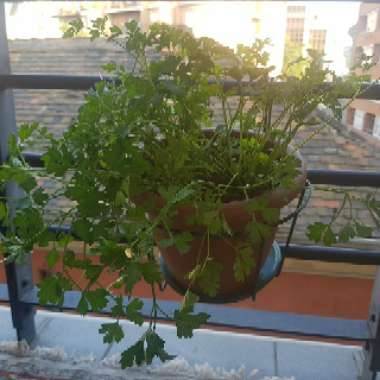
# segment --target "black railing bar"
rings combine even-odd
[[[0,75],[0,89],[12,88],[13,89],[32,89],[37,90],[46,89],[83,90],[87,90],[92,87],[101,80],[112,81],[115,79],[109,76],[95,75],[90,76],[80,75],[41,74],[11,74],[9,75]],[[362,93],[357,97],[365,99],[380,100],[380,84],[367,84],[362,86]],[[223,82],[225,90],[236,88],[236,93],[240,92],[236,82],[232,80],[227,80]],[[273,82],[269,85],[275,88],[280,88],[286,86],[286,82]],[[252,93],[254,84],[251,82],[243,82],[242,84],[245,88],[250,87],[249,93]],[[341,94],[342,98],[346,98],[351,97],[347,93]],[[328,88],[330,85],[328,82],[321,86]],[[257,93],[260,93],[260,87],[258,87]],[[211,84],[216,82],[210,81]]]
[[[310,169],[306,172],[308,173],[308,178],[312,184],[315,184],[322,185],[320,184],[341,186],[362,187],[380,187],[380,172],[370,171],[363,172],[361,171],[337,170],[316,169]],[[25,160],[33,167],[43,167],[44,165],[41,153],[25,152],[24,155]]]
[[[371,265],[380,266],[380,252],[360,249],[336,247],[330,247],[311,245],[302,245],[290,244],[286,250],[286,257],[304,260],[310,260],[340,263],[347,263],[361,265]],[[50,226],[49,231],[55,234],[67,234],[79,239],[68,226],[60,227],[62,226]],[[281,250],[285,253],[285,243],[279,243]]]
[[[276,333],[289,334],[297,336],[306,336],[331,339],[338,339],[354,341],[362,341],[370,339],[366,320],[352,320],[328,317],[323,317],[311,315],[305,315],[283,312],[272,312],[238,308],[234,307],[208,304],[198,304],[195,308],[195,312],[205,312],[211,316],[207,324],[208,325],[239,329],[246,329],[270,333]],[[66,291],[63,304],[59,307],[59,311],[72,311],[76,309],[81,297],[81,291]],[[38,301],[37,288],[34,288],[28,295],[20,300],[26,304],[43,307],[42,308],[58,310],[57,305],[40,305]],[[180,303],[176,301],[159,300],[160,306],[165,313],[170,316],[174,314],[174,310],[178,308]],[[141,298],[144,303],[142,313],[144,317],[150,318],[152,305],[152,299],[148,298]],[[112,305],[112,301],[109,306],[101,311],[101,314],[109,316]],[[160,313],[158,319],[165,321],[172,321],[172,318],[167,318],[164,314]],[[125,305],[129,302],[129,297],[125,295],[124,300]],[[4,285],[0,285],[0,289]]]
[[[13,74],[9,75],[0,75],[0,89],[12,88],[13,89],[32,89],[36,90],[47,89],[82,90],[88,90],[101,80],[112,81],[112,77],[96,75],[72,75],[50,74]]]
[[[380,266],[380,251],[372,251],[352,248],[330,247],[311,245],[304,245],[290,244],[286,250],[286,257],[291,258],[305,260],[311,260],[327,262],[342,263],[347,263],[359,265],[369,265]],[[280,248],[284,251],[284,244],[280,244]]]
[[[308,178],[312,184],[316,184],[321,185],[323,184],[328,185],[345,186],[352,187],[380,187],[380,171],[366,171],[344,170],[313,169],[308,169],[307,174]]]

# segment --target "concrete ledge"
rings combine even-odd
[[[360,364],[361,348],[356,346],[346,346],[316,342],[309,342],[226,332],[215,331],[204,329],[196,331],[194,338],[187,340],[177,340],[175,328],[168,325],[159,325],[158,330],[166,342],[168,351],[182,358],[182,362],[174,362],[172,366],[181,364],[196,368],[223,368],[216,379],[229,378],[219,376],[227,376],[231,379],[260,379],[264,377],[281,376],[288,378],[293,375],[296,380],[356,380]],[[140,337],[144,329],[127,322],[121,322],[127,337],[121,344],[110,346],[103,344],[102,339],[98,332],[100,324],[109,319],[98,317],[83,317],[76,315],[42,311],[38,311],[36,318],[37,329],[39,336],[38,345],[51,348],[60,347],[66,358],[75,359],[87,357],[94,363],[117,363],[118,354],[130,344]],[[0,341],[15,340],[15,334],[11,324],[10,313],[8,307],[0,307]],[[140,378],[131,376],[127,379]],[[151,378],[158,378],[157,374]]]

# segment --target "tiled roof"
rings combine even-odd
[[[101,75],[100,65],[111,60],[128,65],[126,53],[116,46],[102,41],[91,42],[87,39],[64,40],[58,39],[36,40],[19,40],[9,41],[12,73],[33,73]],[[356,132],[336,123],[325,128],[318,136],[302,148],[302,154],[309,168],[341,169],[366,171],[367,170],[380,170],[380,151],[378,143],[372,143]],[[54,90],[15,90],[16,115],[18,123],[29,121],[39,121],[59,136],[67,127],[83,100],[84,92],[78,91]],[[326,222],[339,205],[336,195],[319,191],[315,191],[308,207],[299,219],[295,233],[295,241],[307,242],[304,234],[306,225],[315,220]],[[364,217],[369,217],[360,204],[354,204],[355,212]],[[287,228],[280,228],[279,235],[283,239],[287,232]],[[302,132],[300,138],[307,132]]]

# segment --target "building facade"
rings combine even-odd
[[[351,64],[353,65],[359,61],[362,56],[371,56],[374,61],[374,66],[367,72],[371,77],[372,81],[380,79],[380,4],[370,4],[362,3],[360,7],[357,23],[349,30],[353,40],[353,46],[351,52]],[[353,102],[346,112],[345,119],[346,124],[371,136],[380,139],[380,101],[358,99]],[[358,69],[356,73],[361,73]]]

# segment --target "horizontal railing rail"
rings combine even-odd
[[[94,75],[90,76],[86,75],[68,75],[46,74],[15,74],[1,75],[0,73],[0,90],[5,89],[26,89],[43,90],[49,89],[72,90],[87,90],[94,86],[98,82],[102,80],[113,81],[116,79],[110,76]],[[357,97],[363,99],[380,100],[380,84],[367,84],[362,86],[360,95]],[[237,82],[231,81],[223,81],[226,90],[237,86]],[[279,88],[286,86],[286,82],[273,82],[269,85],[271,86]],[[242,82],[243,87],[251,87],[255,84],[251,82]],[[350,97],[350,95],[342,94],[342,98]],[[324,86],[327,88],[331,85],[325,82]],[[252,93],[251,88],[249,93]]]
[[[380,187],[380,171],[368,171],[364,172],[360,171],[344,170],[314,169],[307,169],[307,175],[309,180],[312,184],[319,185],[329,185],[351,187]],[[26,161],[33,167],[43,167],[44,163],[42,159],[43,154],[35,152],[25,152],[24,157]]]

